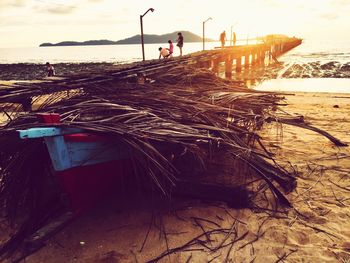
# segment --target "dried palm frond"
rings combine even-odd
[[[46,174],[50,174],[50,164],[42,140],[22,141],[16,138],[16,130],[53,125],[38,123],[35,114],[44,112],[57,113],[61,115],[61,123],[54,126],[81,128],[87,132],[99,134],[127,147],[133,156],[144,182],[148,182],[145,187],[152,191],[156,189],[164,195],[169,197],[178,180],[186,179],[199,167],[203,170],[213,159],[213,155],[223,156],[231,162],[239,162],[246,167],[248,173],[265,181],[273,194],[280,203],[290,206],[289,202],[279,189],[291,191],[296,185],[294,174],[279,166],[265,147],[257,132],[266,120],[279,119],[273,114],[283,97],[275,93],[265,93],[247,89],[242,82],[222,80],[209,71],[172,63],[156,75],[151,75],[152,83],[140,85],[131,81],[119,72],[109,72],[105,75],[75,76],[70,79],[59,80],[48,83],[35,83],[16,86],[6,91],[0,90],[0,99],[13,100],[22,100],[29,96],[39,103],[34,111],[17,116],[0,129],[0,201],[1,209],[7,217],[13,220],[24,214],[20,230],[0,249],[0,253],[10,251],[18,241],[24,238],[41,226],[59,209],[59,205],[52,205],[54,197],[43,204],[37,200],[43,200],[42,184],[47,181]],[[191,173],[185,172],[188,168],[180,163],[190,157]],[[236,170],[231,173],[231,177],[245,177],[244,171]],[[38,167],[31,171],[32,164]],[[47,207],[56,207],[46,211]],[[75,91],[67,94],[67,90]],[[215,173],[220,175],[220,169]]]

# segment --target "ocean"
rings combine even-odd
[[[276,91],[332,92],[333,93],[350,93],[350,41],[320,40],[314,40],[304,39],[302,44],[277,59],[282,63],[275,65],[266,65],[263,70],[259,69],[257,73],[258,77],[258,81],[254,81],[253,88],[261,90]],[[101,62],[114,63],[128,63],[142,60],[141,45],[108,45],[106,46],[84,46],[50,47],[10,48],[0,48],[0,64],[9,64],[24,63],[43,64],[48,61],[54,64],[61,63],[97,63]],[[146,59],[157,59],[159,54],[157,49],[163,44],[145,44],[145,53]],[[185,43],[183,50],[183,55],[202,50],[202,43]],[[216,42],[210,42],[206,44],[206,49],[212,49],[220,44]],[[179,55],[179,51],[176,46],[174,56]],[[242,74],[234,76],[242,79]],[[239,44],[245,44],[244,41]],[[254,75],[252,79],[257,78]]]
[[[134,44],[130,45],[110,45],[88,46],[68,46],[46,47],[13,48],[0,48],[0,64],[27,63],[43,64],[48,61],[53,64],[60,63],[95,63],[99,62],[118,63],[128,63],[142,60],[142,52],[141,45]],[[145,55],[146,59],[158,59],[159,53],[158,48],[162,46],[164,47],[168,47],[168,42],[163,44],[145,44]],[[202,42],[197,42],[195,43],[185,43],[183,49],[183,55],[202,50]],[[216,42],[209,42],[205,44],[206,49],[212,49],[220,44]],[[179,50],[175,45],[174,50],[174,56],[179,55]]]
[[[268,77],[254,87],[259,90],[274,91],[301,92],[343,93],[350,93],[350,41],[322,40],[323,41],[305,39],[301,45],[281,56],[277,59],[282,63],[280,67],[277,67],[277,74],[272,74],[272,77]]]

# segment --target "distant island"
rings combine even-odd
[[[43,43],[38,46],[40,47],[63,46],[77,46],[100,45],[112,45],[135,44],[140,44],[141,42],[140,35],[136,35],[122,40],[117,41],[105,40],[90,40],[81,42],[73,41],[65,41],[57,43]],[[169,40],[176,41],[178,32],[182,32],[183,37],[184,35],[185,42],[202,42],[202,37],[199,36],[191,32],[187,31],[174,31],[176,32],[160,35],[152,35],[144,34],[144,43],[146,44],[165,43]],[[206,38],[206,41],[210,42],[214,41],[214,40]]]

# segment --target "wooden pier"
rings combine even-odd
[[[225,76],[231,79],[233,71],[240,72],[243,68],[248,69],[256,65],[259,65],[266,62],[266,60],[275,60],[279,56],[294,48],[302,43],[302,39],[296,38],[282,38],[274,39],[265,38],[261,43],[257,44],[240,46],[231,46],[213,50],[203,51],[197,54],[192,55],[192,58],[195,59],[198,67],[209,68],[216,72],[219,70],[219,64],[224,63],[225,69]]]
[[[224,63],[225,76],[231,79],[233,72],[240,72],[242,69],[247,70],[264,63],[268,60],[274,60],[281,55],[302,43],[302,39],[297,38],[279,37],[279,38],[268,36],[260,39],[260,43],[256,44],[226,47],[196,52],[185,56],[159,60],[151,60],[129,64],[125,64],[105,71],[89,72],[68,76],[60,79],[50,80],[45,79],[43,82],[29,83],[16,83],[9,86],[0,84],[0,103],[18,103],[26,105],[26,108],[30,108],[30,101],[33,95],[38,96],[71,89],[92,88],[94,84],[103,82],[114,81],[120,81],[137,82],[138,75],[142,75],[150,78],[168,69],[180,64],[209,69],[217,73]],[[29,97],[22,98],[27,93]]]

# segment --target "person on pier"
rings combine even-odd
[[[165,48],[159,47],[159,58],[160,60],[163,56],[163,60],[164,59],[168,58],[170,54],[167,48]]]
[[[233,32],[233,46],[237,45],[236,44],[237,38],[236,39],[236,34],[237,33]]]
[[[169,51],[169,57],[172,57],[173,56],[173,52],[174,48],[173,44],[171,40],[168,40],[169,46],[170,47],[166,49]]]
[[[182,56],[182,49],[184,40],[183,36],[181,32],[178,33],[177,46],[179,47],[180,51],[180,56]]]
[[[223,48],[225,46],[226,38],[226,33],[224,30],[220,35],[221,47]]]

